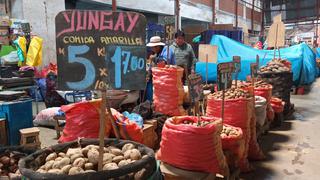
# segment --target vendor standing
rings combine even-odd
[[[188,75],[194,72],[195,63],[197,62],[192,46],[186,42],[185,41],[185,34],[183,31],[179,30],[175,33],[175,42],[169,47],[173,50],[176,62],[176,65],[186,68],[187,72],[187,76]]]
[[[146,46],[151,48],[152,53],[148,59],[149,63],[148,61],[147,72],[148,72],[147,77],[146,97],[146,99],[152,101],[153,99],[153,92],[152,77],[152,73],[151,69],[156,66],[160,64],[174,65],[175,63],[175,58],[173,52],[171,48],[169,48],[169,52],[167,51],[168,47],[165,43],[161,42],[161,37],[157,36],[150,37],[150,41]]]

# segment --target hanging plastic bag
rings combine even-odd
[[[129,120],[134,122],[138,124],[137,125],[141,128],[143,128],[143,118],[138,114],[134,113],[130,113],[126,111],[122,113],[123,115],[129,119]]]
[[[19,61],[18,65],[21,66],[23,66],[25,64],[26,54],[26,46],[27,42],[25,37],[18,37],[17,39],[13,41],[13,42],[17,49],[17,53],[18,55]]]
[[[36,36],[31,39],[31,40],[28,51],[27,56],[26,64],[30,66],[37,66],[41,65],[42,61],[42,53],[43,39],[39,37]]]

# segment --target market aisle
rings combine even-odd
[[[253,173],[245,175],[244,179],[269,180],[269,179],[278,180],[311,180],[320,179],[320,135],[320,78],[313,85],[311,92],[307,95],[297,96],[292,96],[292,101],[295,105],[296,111],[294,115],[296,120],[286,120],[281,127],[270,131],[268,135],[263,136],[260,143],[261,143],[267,156],[267,160],[263,162],[258,162],[254,164],[256,169]]]

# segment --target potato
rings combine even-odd
[[[10,163],[10,158],[7,156],[3,156],[0,158],[0,162],[4,165],[9,165]]]
[[[45,164],[45,170],[48,171],[50,169],[52,169],[52,167],[55,161],[53,160],[49,160],[51,161],[47,161]]]
[[[59,169],[51,169],[47,171],[49,172],[48,173],[58,174],[62,174],[62,171]]]
[[[110,153],[115,155],[116,156],[123,155],[122,151],[120,149],[114,148],[112,149],[110,149]]]
[[[88,173],[95,172],[97,171],[91,169],[89,170],[85,170],[84,173]]]
[[[103,170],[111,170],[118,169],[118,167],[116,163],[107,163],[109,164],[105,164],[103,168]]]
[[[139,150],[137,149],[132,149],[130,155],[130,159],[133,160],[137,160],[141,159],[141,154]]]
[[[0,164],[0,169],[4,166],[1,162]]]
[[[52,169],[59,169],[60,167],[60,160],[57,160],[56,162],[55,160],[52,166]]]
[[[66,154],[62,152],[61,152],[57,154],[59,155],[58,156],[63,158],[66,157]]]
[[[73,175],[81,173],[85,172],[84,171],[82,168],[78,167],[73,167],[71,168],[70,169],[68,175]]]
[[[15,159],[14,158],[10,158],[10,164],[11,166],[17,163]]]
[[[20,170],[18,168],[15,173],[16,174],[21,174]]]
[[[134,179],[137,180],[141,180],[146,172],[146,169],[144,168],[142,169],[136,173],[135,172]]]
[[[59,168],[61,168],[69,164],[70,164],[71,161],[70,160],[68,157],[65,157],[60,160]]]
[[[87,163],[89,162],[88,158],[84,158],[86,164]]]
[[[67,165],[61,168],[62,173],[64,174],[68,174],[70,169],[72,168],[72,165],[68,164],[70,165]]]
[[[115,156],[112,160],[113,162],[118,163],[122,160],[124,160],[124,157],[122,156]]]
[[[81,154],[75,154],[71,156],[70,161],[72,164],[75,160],[76,159],[81,157],[82,159],[83,155]]]
[[[93,163],[85,163],[84,168],[84,170],[93,170],[94,168],[94,167]]]
[[[66,155],[70,157],[75,154],[82,154],[81,149],[82,148],[69,148],[67,151]]]
[[[77,158],[73,163],[72,165],[75,167],[82,167],[80,168],[84,167],[85,161],[83,158]]]
[[[124,154],[124,158],[127,159],[129,159],[130,158],[131,150],[127,150]]]
[[[118,167],[122,167],[129,164],[130,162],[127,160],[122,160],[118,163]]]
[[[112,162],[112,159],[116,156],[114,154],[108,153],[104,153],[103,158],[103,164],[110,163]]]
[[[54,152],[52,153],[47,156],[45,161],[47,162],[53,160],[55,160],[57,157],[57,153]]]
[[[63,160],[62,159],[62,157],[58,157],[54,160],[57,161]]]
[[[47,166],[43,165],[38,169],[42,169],[45,170],[47,168],[45,167]]]
[[[95,149],[90,149],[88,152],[88,156],[89,162],[93,163],[94,165],[98,163],[99,159],[99,151]]]
[[[143,155],[142,158],[143,159],[148,157],[148,155]]]
[[[47,173],[47,171],[43,169],[39,169],[35,172],[42,173]]]

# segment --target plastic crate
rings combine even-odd
[[[7,128],[8,144],[11,145],[18,145],[20,142],[20,135],[19,131],[20,129],[33,127],[32,112],[32,100],[23,100],[25,101],[7,102],[0,104],[0,115],[4,116],[7,121]]]

